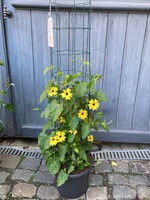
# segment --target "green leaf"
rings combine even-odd
[[[69,174],[75,170],[75,166],[71,165],[68,170],[68,172]]]
[[[69,174],[65,172],[62,170],[61,170],[57,178],[57,187],[58,187],[62,185],[68,180]]]
[[[40,117],[43,118],[45,117],[45,114],[43,110],[40,114]]]
[[[44,92],[41,94],[39,103],[43,102],[47,95],[46,91],[42,91]]]
[[[107,102],[107,98],[105,93],[101,91],[98,91],[96,97],[99,101]]]
[[[69,134],[68,137],[68,142],[70,143],[74,140],[75,136],[73,134]]]
[[[3,124],[2,120],[0,120],[0,132],[2,132],[4,127]]]
[[[85,149],[84,151],[81,147],[79,150],[79,157],[87,162],[87,156],[85,152]]]
[[[4,66],[4,63],[1,59],[0,62],[0,66]]]
[[[49,159],[53,153],[53,149],[51,148],[50,148],[43,153],[43,158],[44,156],[45,160]]]
[[[86,61],[82,61],[84,62],[81,64],[86,65],[90,67],[91,66],[90,62]]]
[[[82,82],[77,84],[75,92],[76,92],[76,96],[79,97],[83,97],[85,95],[87,87],[87,83],[86,82]]]
[[[100,118],[104,117],[103,116],[103,113],[101,112],[97,112],[97,116]]]
[[[105,121],[104,121],[100,123],[100,125],[105,131],[109,131],[109,127],[107,125]]]
[[[51,122],[53,123],[58,119],[61,114],[63,110],[63,102],[59,103],[58,104],[56,99],[53,99],[48,105],[45,109],[44,111],[45,113],[45,118],[50,118]]]
[[[46,141],[49,141],[49,137],[43,132],[41,132],[38,137],[38,146],[39,146],[42,153],[44,153],[46,149],[45,150],[45,145]]]
[[[7,92],[5,90],[1,90],[0,93],[0,95],[7,95]]]
[[[55,160],[50,157],[46,162],[46,164],[50,173],[53,175],[57,174],[60,168],[60,163],[58,159]]]
[[[78,117],[72,117],[72,118],[69,123],[69,126],[72,131],[76,131],[74,130],[76,129],[79,122],[79,121]]]
[[[54,123],[50,120],[46,123],[45,124],[43,128],[43,131],[46,132],[48,130],[52,127]]]
[[[58,148],[59,156],[59,158],[61,162],[65,161],[65,157],[67,150],[68,145],[66,144],[67,145],[62,145],[60,144]]]
[[[8,111],[13,112],[14,112],[14,108],[12,104],[6,104],[5,107]]]
[[[31,110],[36,111],[40,111],[42,109],[40,108],[34,108]]]
[[[93,90],[97,82],[102,76],[103,75],[99,75],[99,74],[95,76],[93,75],[90,76],[89,86],[88,86],[90,90]]]
[[[60,71],[57,72],[57,73],[60,78],[62,76],[62,72]]]
[[[95,125],[93,125],[93,129],[96,131],[98,131],[98,127]]]
[[[46,75],[47,72],[52,70],[53,68],[57,68],[56,67],[51,65],[50,67],[46,67],[44,70],[43,75]]]
[[[50,69],[50,67],[46,67],[44,70],[43,75],[45,75]]]
[[[50,79],[47,84],[45,91],[49,90],[53,85],[54,87],[54,83],[53,79]]]
[[[0,100],[0,105],[2,105],[3,107],[4,101],[2,100]]]
[[[83,123],[81,129],[81,131],[82,139],[86,138],[86,137],[90,132],[90,125],[85,123]]]

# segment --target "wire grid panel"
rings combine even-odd
[[[53,9],[52,13],[54,30],[54,48],[50,50],[52,53],[51,64],[58,67],[60,70],[64,70],[65,72],[69,74],[74,73],[81,71],[82,71],[83,75],[83,76],[91,74],[90,73],[90,67],[83,65],[83,61],[90,62],[90,41],[91,19],[91,0],[81,0],[83,1],[76,0],[72,0],[72,9],[66,12],[67,11],[61,11],[60,6],[62,9],[63,5],[67,6],[67,1],[66,1],[55,0],[51,2]],[[80,11],[78,8],[80,5]]]

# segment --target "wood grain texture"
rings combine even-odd
[[[116,124],[117,128],[128,128],[130,129],[132,125],[132,121],[133,111],[135,100],[136,90],[138,82],[138,78],[140,67],[142,52],[145,33],[146,24],[147,20],[147,15],[146,15],[129,14],[126,37],[126,42],[125,46],[123,62],[123,66],[121,78],[121,83],[120,87],[119,98],[117,114],[117,120]]]
[[[32,33],[31,31],[32,36],[33,56],[32,60],[33,60],[33,76],[32,84],[34,84],[35,91],[35,96],[32,95],[32,98],[35,98],[35,102],[34,107],[40,107],[44,108],[45,104],[46,103],[39,104],[40,95],[41,95],[45,88],[46,84],[50,78],[50,73],[46,73],[48,74],[45,76],[43,75],[44,69],[46,66],[50,66],[50,50],[48,46],[47,31],[47,21],[48,17],[47,12],[35,11],[33,12],[32,10],[31,14],[32,28]],[[36,123],[37,125],[42,123],[43,125],[43,121],[40,117],[40,113],[38,112],[37,112],[36,117]]]
[[[107,12],[103,13],[99,12],[92,12],[92,18],[91,41],[91,70],[93,74],[100,73],[103,75],[103,80],[97,86],[98,89],[103,89],[106,93],[108,97],[108,103],[102,104],[102,108],[105,114],[104,119],[112,121],[110,134],[99,131],[96,137],[99,140],[107,141],[142,142],[147,142],[150,137],[150,124],[149,120],[150,110],[150,87],[149,74],[150,24],[150,19],[148,14],[138,13],[121,13]],[[86,40],[82,38],[87,36],[87,32],[78,29],[74,35],[70,29],[63,29],[56,33],[56,28],[54,32],[55,45],[54,49],[49,49],[47,43],[47,11],[41,10],[38,7],[37,10],[18,10],[12,7],[10,0],[4,0],[8,8],[13,11],[15,17],[5,22],[8,50],[8,54],[10,65],[10,69],[12,80],[15,84],[13,95],[13,100],[15,104],[15,118],[16,136],[29,137],[37,137],[44,123],[40,118],[38,113],[32,113],[32,107],[45,106],[45,103],[39,106],[39,97],[50,77],[50,73],[43,77],[43,69],[51,63],[65,70],[71,67],[70,62],[71,56],[65,55],[60,58],[54,55],[50,53],[57,49],[60,44],[61,50],[88,50]],[[59,14],[61,27],[71,26],[74,19],[76,27],[82,26],[84,21],[86,25],[88,15],[80,12],[74,13],[62,10]],[[55,12],[53,12],[54,27],[57,28],[58,19]],[[72,37],[75,37],[75,46],[73,43]]]
[[[18,22],[17,13],[15,9],[11,7],[10,3],[9,1],[5,1],[5,5],[6,5],[8,9],[12,10],[12,13],[13,11],[15,18],[14,16],[11,20],[7,20],[5,23],[6,34],[8,49],[8,51],[9,67],[11,76],[11,80],[15,85],[15,87],[13,89],[13,103],[15,107],[14,117],[15,123],[15,135],[21,135],[21,128],[25,121],[24,101],[23,91],[22,78],[22,74],[21,65],[22,65],[20,57],[20,52],[18,36]]]
[[[36,113],[32,110],[35,106],[35,99],[36,93],[35,95],[34,78],[33,58],[32,38],[32,34],[31,29],[32,31],[32,25],[30,17],[30,11],[18,11],[17,14],[17,20],[18,18],[17,25],[18,37],[19,49],[19,53],[21,65],[20,66],[22,81],[22,93],[23,97],[24,105],[24,115],[25,119],[24,123],[31,124],[36,124]],[[19,91],[20,92],[21,94],[21,91]]]
[[[106,47],[104,72],[103,85],[103,89],[106,93],[108,99],[108,103],[104,103],[102,108],[104,112],[105,113],[106,113],[105,117],[107,121],[111,121],[112,119],[111,127],[115,127],[116,117],[117,113],[116,113],[118,101],[119,88],[120,84],[122,64],[122,61],[124,49],[125,36],[126,32],[127,18],[128,14],[114,14],[110,13],[108,19],[108,23],[107,38]]]
[[[0,1],[0,45],[1,43],[0,48],[0,60],[3,60],[3,62],[5,58],[4,54],[4,50],[3,41],[4,43],[3,39],[4,41],[3,30],[2,32],[3,28],[2,30],[3,23],[2,18],[3,20],[2,15],[2,1]],[[0,70],[0,90],[2,90],[4,85],[3,86],[3,82],[6,77],[6,69],[3,67],[1,67]],[[4,109],[0,116],[0,118],[3,122],[5,127],[6,127],[6,117]],[[5,136],[6,134],[6,130],[3,131],[4,132],[0,135],[1,137],[3,133]]]
[[[102,1],[96,0],[92,0],[92,9],[100,11],[100,10],[105,11],[150,11],[150,4],[149,0],[109,0],[100,0]],[[27,0],[22,1],[18,0],[13,0],[12,3],[13,6],[18,9],[48,9],[49,3],[47,0],[33,0],[35,1]],[[68,9],[66,10],[72,9],[73,0],[67,0],[67,2],[64,0],[57,0],[57,1],[60,5],[59,7],[62,9]],[[78,5],[78,10],[82,9],[82,4]],[[88,6],[84,5],[86,6],[84,7],[88,9]],[[86,2],[86,0],[84,1],[80,1],[82,2]]]
[[[3,66],[0,72],[0,87],[1,89],[6,87],[7,78],[9,77],[10,78],[9,68],[8,63],[9,65],[7,51],[8,50],[7,47],[5,33],[5,27],[3,19],[3,14],[2,16],[3,10],[3,3],[1,0],[0,5],[0,45],[0,59],[3,60],[4,64],[4,68]],[[14,132],[14,114],[7,111],[5,110],[7,109],[3,109],[2,115],[0,117],[4,124],[4,130],[2,134],[11,136],[12,137],[13,137],[15,133]],[[9,95],[4,96],[4,101],[7,103],[12,103],[11,89],[10,91],[9,89],[8,94]]]
[[[140,130],[137,129],[133,130],[129,130],[131,131],[124,129],[111,129],[110,132],[105,132],[102,130],[97,131],[99,132],[93,132],[94,138],[97,141],[115,142],[134,143],[142,143],[149,144],[150,142],[150,131]]]
[[[150,80],[149,76],[150,72],[150,64],[149,60],[150,52],[149,54],[150,46],[150,17],[148,17],[147,29],[146,32],[143,50],[143,53],[141,63],[141,68],[139,72],[139,78],[138,82],[136,98],[134,114],[133,119],[133,128],[136,129],[143,129],[147,130],[149,126],[150,116]]]
[[[99,73],[103,75],[104,74],[104,70],[105,56],[106,37],[108,22],[108,14],[106,13],[93,13],[92,16],[91,36],[91,62],[92,66],[91,69],[92,73],[98,74]],[[102,80],[100,80],[97,86],[97,89],[102,89]]]

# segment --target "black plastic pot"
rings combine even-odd
[[[82,195],[87,192],[88,186],[89,177],[92,167],[92,166],[90,167],[85,171],[79,174],[71,175],[70,174],[68,179],[62,186],[58,187],[58,190],[61,196],[65,198],[71,198],[71,199],[80,197]]]

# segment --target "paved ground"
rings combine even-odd
[[[90,176],[89,187],[87,193],[78,199],[87,200],[150,200],[150,161],[117,161],[117,163],[111,161],[107,161],[103,160],[103,161],[97,164],[92,172]],[[49,174],[45,165],[44,160],[40,159],[24,158],[20,157],[4,156],[0,156],[0,199],[17,200],[28,200],[26,199],[35,200],[49,200],[62,199],[59,195],[55,186],[54,185],[54,177]],[[93,147],[94,150],[105,149],[128,149],[149,148],[150,150],[150,145],[141,145],[113,144],[99,144]],[[9,140],[0,142],[0,146],[3,145],[22,146],[25,148],[29,147],[36,148],[37,144],[36,142],[17,140]]]

